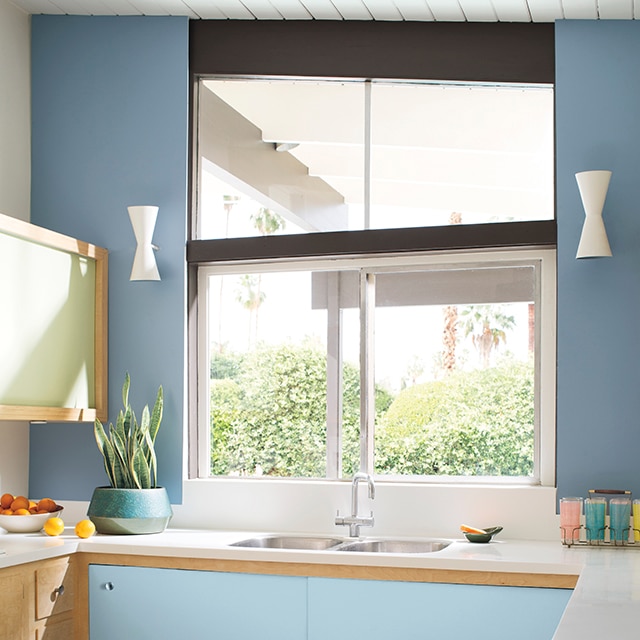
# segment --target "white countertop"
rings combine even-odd
[[[640,549],[565,548],[558,542],[544,542],[496,539],[489,544],[473,544],[458,539],[442,551],[425,555],[350,553],[335,551],[308,551],[229,547],[230,543],[258,535],[254,532],[235,532],[169,529],[162,534],[135,536],[97,536],[82,541],[69,530],[59,537],[51,538],[43,534],[0,534],[0,568],[65,555],[78,551],[136,555],[244,560],[426,568],[456,570],[514,572],[579,575],[579,580],[555,635],[555,640],[584,640],[590,638],[628,638],[637,625],[640,608]]]

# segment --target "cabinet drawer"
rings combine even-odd
[[[46,620],[39,621],[36,625],[35,640],[71,640],[74,635],[74,619],[69,617],[61,620],[57,618],[53,618]]]
[[[35,613],[36,620],[40,620],[55,614],[59,614],[71,610],[74,604],[74,597],[75,585],[73,565],[68,557],[51,562],[40,568],[36,569],[35,576],[35,584],[36,602]]]

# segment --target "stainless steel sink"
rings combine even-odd
[[[377,538],[349,539],[327,536],[285,535],[274,534],[254,537],[233,543],[229,546],[263,549],[278,549],[324,551],[325,550],[347,552],[416,554],[434,553],[441,550],[452,544],[448,541],[442,540]]]
[[[392,539],[365,539],[345,543],[336,548],[337,551],[376,553],[389,553],[418,554],[431,553],[439,551],[449,546],[451,542],[439,540],[414,540]]]
[[[274,535],[254,537],[234,543],[229,546],[253,548],[272,549],[307,550],[326,550],[337,546],[344,542],[344,539],[331,537],[315,536]]]

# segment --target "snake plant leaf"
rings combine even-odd
[[[130,484],[128,468],[128,455],[126,441],[123,434],[118,429],[113,429],[110,434],[111,436],[111,441],[116,458],[114,466],[114,477],[117,484],[113,485],[117,488],[129,488]]]
[[[103,426],[100,420],[96,419],[94,425],[94,435],[99,449],[103,456],[105,470],[112,486],[116,486],[114,483],[114,463],[115,455],[111,443],[107,437]]]
[[[110,425],[110,435],[115,430],[119,437],[123,442],[126,441],[126,436],[127,430],[125,426],[125,415],[121,409],[118,415],[115,426]]]
[[[157,459],[150,433],[146,431],[146,437],[147,443],[145,459],[150,472],[149,484],[149,488],[155,488],[157,485]]]
[[[150,423],[150,434],[152,443],[154,443],[161,423],[163,412],[163,388],[161,385],[158,390],[151,416]]]
[[[125,374],[125,378],[122,389],[122,401],[123,407],[128,408],[130,407],[129,402],[130,377],[129,372],[128,371]]]
[[[150,414],[149,410],[148,405],[145,405],[142,413],[141,420],[139,427],[141,436],[144,437],[144,434],[149,431],[150,425]]]
[[[143,449],[137,445],[130,461],[130,470],[134,486],[138,488],[150,488],[150,472],[145,457]]]

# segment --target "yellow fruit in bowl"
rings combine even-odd
[[[78,522],[75,527],[75,533],[78,537],[83,538],[89,538],[95,533],[96,529],[94,524],[90,519],[85,519]]]
[[[64,532],[64,522],[61,518],[57,517],[50,517],[45,523],[43,527],[46,534],[50,536],[57,536]]]

